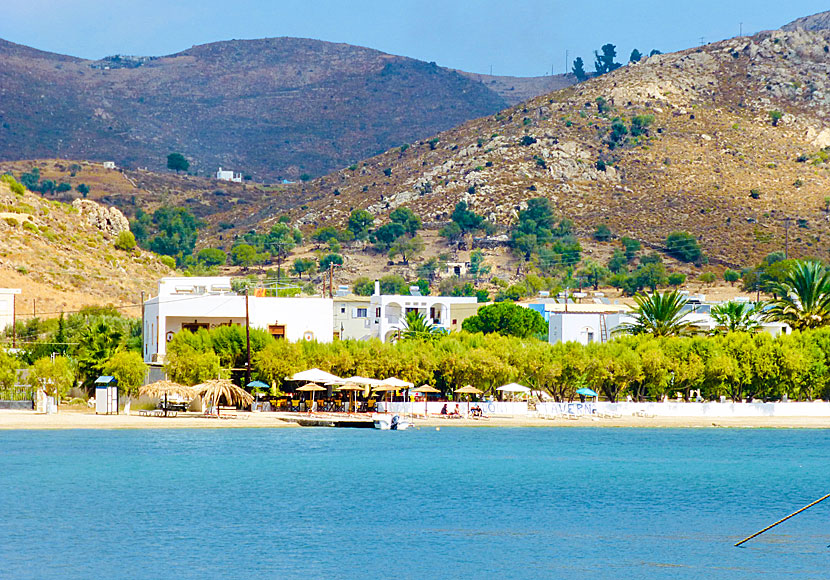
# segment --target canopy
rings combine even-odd
[[[161,380],[150,384],[140,387],[139,391],[139,395],[157,398],[162,398],[171,395],[176,395],[189,400],[195,398],[197,394],[195,389],[171,381]]]
[[[314,383],[308,383],[296,389],[296,391],[303,392],[314,392],[327,391],[327,388],[321,386]]]
[[[467,385],[463,387],[455,390],[454,392],[461,394],[469,394],[482,395],[483,391],[471,386],[472,385]]]
[[[396,386],[392,385],[382,384],[380,385],[376,385],[372,387],[372,390],[376,392],[387,392],[400,390],[400,389],[405,387]]]
[[[204,400],[209,402],[218,409],[218,403],[223,397],[229,405],[243,404],[243,406],[250,405],[253,401],[253,396],[242,388],[236,385],[227,379],[213,379],[194,387],[196,393],[202,396]]]
[[[498,388],[497,391],[515,393],[521,392],[522,393],[530,393],[531,389],[517,383],[509,383]]]
[[[400,388],[410,388],[414,386],[413,383],[402,380],[395,377],[389,377],[380,381],[380,384],[387,386],[392,386]]]
[[[576,393],[579,395],[594,397],[597,397],[598,395],[595,391],[589,388],[585,387],[584,387],[577,390]]]
[[[381,382],[375,379],[365,377],[361,376],[352,376],[341,380],[337,383],[331,383],[335,384],[352,383],[358,385],[371,386],[380,384]]]
[[[252,381],[247,384],[247,387],[251,388],[270,389],[270,385],[267,384],[261,381]]]
[[[340,377],[317,368],[313,368],[308,370],[296,373],[290,377],[286,377],[286,380],[299,381],[308,381],[320,383],[326,383],[331,382],[334,384],[339,384],[343,381]]]
[[[412,389],[414,392],[421,393],[440,393],[441,391],[429,385],[426,385],[426,384],[419,387]]]

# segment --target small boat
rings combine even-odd
[[[399,415],[381,414],[377,414],[373,416],[374,428],[382,430],[404,430],[413,427],[413,423],[400,419]]]

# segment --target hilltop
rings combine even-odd
[[[813,31],[830,30],[830,11],[826,11],[797,19],[790,23],[782,27],[782,30],[793,31],[793,30],[802,29],[808,31]]]
[[[394,149],[301,186],[302,206],[292,211],[294,222],[310,230],[323,225],[343,224],[352,208],[366,208],[383,222],[390,211],[401,206],[410,207],[436,228],[445,223],[459,199],[503,228],[510,225],[529,198],[543,196],[551,200],[559,215],[574,220],[577,233],[586,239],[599,224],[607,224],[615,236],[631,236],[659,249],[672,230],[693,232],[714,264],[736,267],[756,262],[769,252],[785,250],[785,226],[789,224],[789,255],[827,257],[830,175],[830,83],[830,32],[796,29],[736,38],[676,53],[655,56],[577,85],[539,97],[400,148]],[[279,212],[267,198],[247,208],[233,210],[219,218],[243,228],[268,228]]]
[[[85,306],[135,304],[139,301],[141,291],[150,292],[156,289],[158,278],[171,274],[171,270],[162,264],[155,254],[138,250],[126,251],[116,249],[114,244],[119,232],[130,228],[120,211],[86,200],[78,200],[72,204],[49,201],[26,190],[22,195],[13,193],[7,183],[0,181],[0,276],[5,287],[21,288],[17,309],[18,315],[24,318],[32,315],[36,311],[39,315],[53,317],[62,311],[70,311]],[[138,308],[123,311],[128,316],[139,316]]]
[[[0,160],[51,158],[100,161],[111,160],[124,168],[164,170],[168,153],[181,152],[191,161],[191,171],[211,175],[220,165],[262,182],[298,181],[302,175],[320,175],[398,145],[416,140],[506,107],[517,98],[544,91],[550,82],[569,83],[568,78],[515,79],[481,78],[417,60],[350,45],[295,38],[274,38],[255,40],[237,40],[200,45],[172,55],[157,57],[116,56],[94,61],[45,52],[0,40]]]

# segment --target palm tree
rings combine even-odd
[[[711,315],[717,325],[716,331],[724,329],[728,332],[750,332],[755,330],[761,325],[756,316],[760,309],[760,305],[752,305],[747,302],[740,302],[730,301],[725,303],[714,306],[711,310]]]
[[[430,340],[436,338],[442,331],[428,321],[422,313],[415,311],[411,311],[407,313],[403,322],[403,328],[400,335],[402,339],[425,339]]]
[[[769,306],[764,314],[765,319],[780,322],[784,322],[796,330],[816,328],[830,324],[830,272],[818,261],[795,261],[782,282],[774,282],[769,289],[777,297],[768,302]]]
[[[661,293],[656,292],[650,295],[640,294],[634,297],[637,307],[632,313],[635,322],[621,324],[614,332],[616,333],[627,332],[631,334],[651,334],[656,337],[665,336],[674,336],[684,333],[692,323],[683,320],[687,314],[682,311],[687,302],[685,297],[676,291]]]

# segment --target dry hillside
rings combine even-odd
[[[437,135],[434,141],[418,141],[406,150],[395,148],[348,169],[325,176],[302,186],[303,205],[291,214],[306,229],[343,222],[353,208],[367,208],[382,221],[389,211],[402,205],[411,207],[428,222],[444,222],[459,199],[499,224],[509,225],[528,198],[544,195],[552,200],[559,214],[573,219],[581,236],[587,237],[599,223],[607,223],[615,235],[630,235],[658,248],[671,230],[694,232],[714,263],[738,266],[754,262],[770,251],[784,250],[785,224],[790,222],[789,237],[791,255],[827,257],[830,180],[830,100],[830,33],[798,30],[769,32],[729,40],[677,53],[656,56],[578,85],[543,96]],[[266,199],[252,207],[236,208],[219,218],[239,225],[240,230],[251,226],[268,227],[280,211]],[[635,117],[650,123],[636,136],[631,135]]]
[[[18,314],[24,317],[32,315],[35,310],[40,316],[55,316],[62,311],[70,311],[86,305],[119,305],[139,303],[140,291],[155,292],[159,277],[172,274],[153,254],[136,250],[129,252],[118,250],[114,247],[116,232],[128,227],[124,216],[117,210],[88,201],[79,201],[72,205],[46,200],[27,191],[23,196],[12,193],[7,184],[0,181],[0,278],[2,286],[23,289],[18,301]],[[126,315],[138,316],[140,310],[133,308],[123,310]]]

